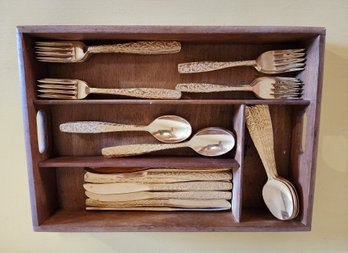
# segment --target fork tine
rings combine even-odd
[[[48,94],[39,94],[38,97],[43,98],[47,98],[62,99],[77,99],[76,96],[66,95],[49,94]]]
[[[38,91],[41,93],[60,94],[71,95],[76,95],[76,90],[72,90],[56,89],[40,89]]]
[[[280,83],[280,84],[284,83],[289,84],[303,84],[303,83],[300,79],[296,78],[286,77],[277,77],[275,78],[276,82],[276,83]]]
[[[73,56],[72,52],[56,52],[52,51],[48,52],[39,51],[41,52],[36,52],[39,57],[50,57],[48,56],[57,57],[63,57],[61,58],[67,57],[71,57]]]
[[[72,57],[67,58],[63,58],[49,57],[37,57],[37,60],[43,62],[61,63],[68,63],[73,62],[72,59],[73,61]]]
[[[300,63],[305,61],[305,58],[288,58],[290,59],[286,59],[276,60],[274,62],[274,66],[280,66],[287,65],[295,63]]]
[[[41,84],[37,85],[39,88],[50,89],[60,89],[71,90],[75,90],[76,88],[76,86],[72,85],[65,85],[57,84],[59,85],[47,84]]]
[[[296,58],[301,58],[305,59],[305,55],[307,54],[304,53],[298,53],[294,54],[288,54],[274,55],[274,59],[275,61],[288,60]]]
[[[305,50],[304,48],[299,48],[301,49],[290,49],[278,50],[274,50],[273,53],[274,55],[281,54],[297,53],[301,53],[306,51]]]
[[[291,68],[286,70],[280,71],[283,73],[291,72],[302,71],[306,68],[302,67],[300,68]]]
[[[71,42],[66,41],[62,42],[56,41],[53,41],[49,42],[36,42],[35,45],[40,46],[49,46],[47,47],[54,46],[52,47],[56,46],[65,47],[63,46],[68,47],[72,47],[74,44]]]
[[[41,83],[58,84],[64,84],[62,85],[70,84],[72,85],[77,84],[78,80],[76,79],[67,79],[51,78],[46,78],[42,79],[39,79],[38,82]]]
[[[54,51],[73,51],[73,48],[71,47],[54,47],[40,46],[36,46],[35,48],[37,52],[40,52],[45,51],[43,52],[49,51],[47,52]]]
[[[289,69],[300,68],[304,67],[305,65],[305,63],[297,63],[293,64],[285,65],[276,67],[274,68],[278,71],[284,71]]]

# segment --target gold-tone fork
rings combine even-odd
[[[261,77],[254,80],[250,85],[234,86],[218,85],[214,84],[200,83],[185,83],[177,84],[175,89],[182,92],[203,93],[217,92],[230,91],[252,91],[258,97],[264,99],[301,99],[303,91],[303,85],[302,81],[296,78],[278,77]]]
[[[50,41],[46,42],[36,42],[36,49],[37,59],[43,62],[66,63],[83,62],[87,60],[90,55],[98,53],[117,53],[140,54],[144,55],[165,54],[178,53],[181,49],[181,43],[174,41],[143,41],[126,43],[109,45],[87,46],[83,43],[78,41]]]
[[[265,52],[260,55],[256,60],[238,61],[223,62],[209,61],[196,62],[182,63],[178,65],[178,69],[179,73],[196,73],[213,71],[232,67],[245,66],[252,66],[258,71],[262,73],[269,74],[276,74],[288,72],[299,71],[304,70],[305,64],[305,49],[288,49],[286,50],[274,50]]]
[[[38,97],[42,98],[57,99],[83,99],[92,93],[97,94],[105,94],[125,96],[140,98],[153,99],[179,99],[181,96],[181,92],[176,90],[167,89],[151,88],[130,88],[118,89],[96,88],[89,87],[86,82],[76,79],[61,79],[47,78],[45,79],[38,80]]]

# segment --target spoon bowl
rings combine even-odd
[[[192,131],[191,125],[188,121],[181,117],[174,115],[165,115],[157,118],[145,128],[149,132],[158,140],[165,143],[176,143],[181,142],[187,139],[191,135]]]
[[[297,211],[294,205],[293,195],[291,190],[287,184],[282,181],[275,178],[270,178],[266,183],[263,188],[262,193],[264,201],[270,212],[277,218],[281,220],[287,220],[292,219],[294,215]]]
[[[206,156],[219,156],[231,151],[235,144],[235,138],[233,137],[233,133],[225,129],[214,127],[210,127],[201,130],[195,134],[189,142],[189,146],[195,151],[199,154]]]

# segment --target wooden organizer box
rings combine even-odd
[[[175,27],[153,26],[20,26],[18,30],[18,48],[28,170],[34,231],[305,231],[311,228],[321,95],[325,28],[297,27]],[[149,212],[85,211],[83,183],[83,175],[85,167],[117,167],[126,170],[136,167],[233,167],[233,185],[232,210],[220,212]],[[306,68],[303,72],[288,73],[281,76],[296,76],[304,82],[304,100],[260,100],[250,93],[183,94],[182,100],[144,100],[121,97],[91,96],[83,100],[45,100],[36,98],[36,80],[43,78],[75,78],[83,80],[95,87],[147,87],[174,88],[178,82],[207,82],[221,84],[247,84],[256,78],[264,75],[249,67],[231,68],[213,72],[196,74],[179,74],[177,70],[178,63],[194,61],[211,60],[222,61],[256,59],[263,51],[290,48],[306,48],[307,53]],[[164,151],[138,157],[108,159],[101,157],[101,148],[112,145],[136,143],[152,143],[157,142],[149,134],[140,132],[92,135],[65,134],[59,131],[59,123],[80,120],[100,120],[128,124],[148,124],[156,117],[165,114],[174,114],[184,117],[192,124],[193,132],[208,126],[219,126],[231,130],[236,134],[237,144],[233,150],[222,157],[208,158],[200,156],[189,149]],[[279,221],[271,215],[262,199],[262,188],[266,180],[266,174],[256,150],[245,127],[245,105],[266,104],[270,105],[273,126],[277,167],[280,175],[294,183],[300,198],[300,212],[298,217],[291,221]],[[42,63],[35,59],[34,41],[78,40],[90,45],[145,40],[173,40],[182,42],[182,51],[176,54],[147,56],[124,54],[104,54],[94,55],[86,63],[64,64]],[[37,114],[43,117],[43,124],[37,124]],[[38,138],[41,144],[39,149]]]

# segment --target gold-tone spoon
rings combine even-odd
[[[274,153],[273,130],[268,105],[257,105],[255,106],[246,108],[246,122],[252,139],[258,152],[267,174],[268,179],[262,190],[262,194],[266,205],[272,214],[277,218],[281,220],[289,220],[295,218],[299,211],[299,200],[295,189],[291,183],[284,179],[279,177],[277,173]]]
[[[194,135],[189,141],[181,143],[175,144],[142,144],[128,145],[109,147],[102,149],[102,155],[109,157],[118,157],[133,156],[162,150],[189,147],[191,148],[199,154],[205,156],[219,156],[224,154],[228,152],[233,148],[235,144],[235,140],[234,135],[229,131],[221,128],[213,127],[209,127],[201,130]]]
[[[151,123],[147,126],[127,125],[108,122],[92,121],[84,121],[70,122],[64,123],[60,125],[60,131],[64,132],[75,133],[101,133],[123,131],[146,131],[150,133],[158,140],[165,143],[175,143],[183,141],[188,138],[192,134],[192,130],[191,126],[189,122],[183,118],[175,115],[165,115],[157,118]]]

